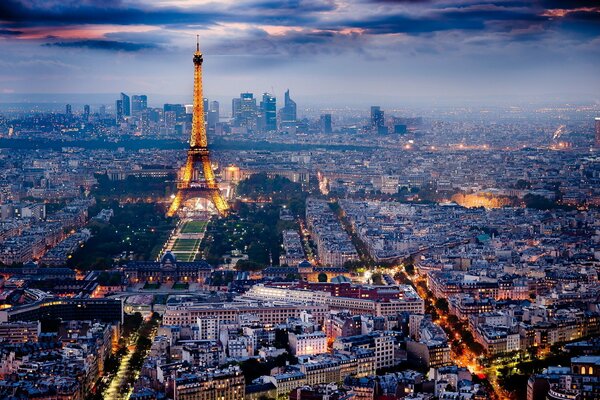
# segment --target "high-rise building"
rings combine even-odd
[[[176,121],[185,118],[186,113],[186,109],[184,105],[180,104],[164,104],[163,109],[163,111],[165,114],[170,112],[173,113],[175,122]]]
[[[241,93],[239,99],[235,99],[232,101],[233,121],[234,126],[245,126],[252,129],[256,127],[257,119],[257,108],[256,99],[254,98],[252,93]]]
[[[209,110],[211,111],[215,111],[220,117],[220,105],[218,101],[211,101],[209,105]]]
[[[124,93],[120,93],[120,98],[122,105],[122,115],[123,117],[127,116],[131,116],[131,106],[130,97]]]
[[[116,122],[118,123],[122,121],[123,117],[123,101],[119,99],[120,100],[116,100],[115,106]]]
[[[371,106],[371,116],[370,123],[371,131],[375,133],[387,133],[384,124],[384,113],[379,106]]]
[[[233,98],[232,101],[232,113],[231,115],[234,125],[238,119],[241,111],[241,99],[239,98]]]
[[[131,111],[133,115],[136,115],[147,109],[147,96],[145,95],[133,95],[131,98]]]
[[[290,98],[289,89],[285,92],[284,99],[284,107],[280,109],[279,115],[280,117],[280,125],[285,128],[296,124],[297,118],[297,107],[295,102]]]
[[[71,104],[66,104],[65,110],[65,114],[68,116],[71,116],[72,114],[72,108]]]
[[[595,145],[600,148],[600,117],[596,117],[595,120]]]
[[[261,129],[264,131],[275,131],[277,128],[276,105],[276,98],[268,93],[264,93],[262,99],[260,106],[261,112]]]
[[[83,117],[85,121],[87,121],[89,120],[90,112],[90,106],[88,105],[84,105],[83,112]]]
[[[217,124],[219,121],[219,102],[217,101],[213,101],[209,103],[209,105],[207,119],[207,124],[209,129],[214,129]]]
[[[320,128],[322,133],[332,133],[332,118],[331,114],[324,114],[320,116]]]

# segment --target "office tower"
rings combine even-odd
[[[261,129],[265,131],[274,131],[277,129],[276,106],[276,98],[268,93],[264,93],[262,99],[260,106],[261,110]]]
[[[124,93],[120,93],[120,98],[122,105],[122,117],[131,116],[131,106],[130,97]]]
[[[289,93],[289,89],[285,92],[284,99],[284,107],[280,109],[279,115],[280,117],[280,123],[282,127],[287,127],[295,125],[297,118],[297,108],[296,104],[290,97]]]
[[[220,105],[218,101],[212,101],[211,103],[210,101],[209,110],[211,111],[215,111],[218,116],[220,116]]]
[[[239,99],[232,99],[233,122],[234,126],[244,126],[252,129],[256,127],[257,119],[257,108],[256,99],[254,98],[252,93],[241,93]]]
[[[384,113],[379,106],[371,106],[371,117],[370,122],[371,132],[378,133],[387,133],[384,126]]]
[[[71,116],[72,114],[72,108],[71,104],[66,104],[65,110],[65,114],[68,116]]]
[[[600,117],[596,117],[595,120],[595,143],[596,147],[600,148]]]
[[[85,121],[87,121],[89,120],[90,112],[90,106],[88,105],[84,105],[83,113],[83,117]]]
[[[159,108],[151,108],[149,109],[148,110],[148,119],[153,122],[156,123],[157,123],[160,121],[161,117],[163,114],[161,109]]]
[[[209,103],[209,107],[207,117],[207,124],[209,129],[214,129],[217,124],[218,124],[219,120],[219,104],[217,101],[213,101]]]
[[[233,122],[234,125],[238,126],[237,123],[239,122],[241,110],[241,99],[239,98],[233,98],[232,101],[232,113],[231,115]]]
[[[324,114],[320,116],[320,128],[322,133],[332,133],[332,118],[331,114]]]
[[[116,110],[116,122],[118,123],[122,121],[123,117],[123,101],[121,100],[116,100],[115,108]]]
[[[131,98],[131,111],[133,115],[134,115],[138,114],[147,109],[147,96],[145,95],[133,95]]]
[[[105,117],[106,113],[106,107],[105,105],[101,105],[99,109],[99,113],[100,117]]]
[[[164,104],[163,109],[163,111],[166,115],[166,113],[170,112],[174,113],[176,121],[177,120],[179,120],[185,117],[186,113],[186,109],[184,105],[180,104]]]

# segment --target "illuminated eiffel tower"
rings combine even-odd
[[[177,184],[178,191],[167,213],[168,217],[175,215],[185,201],[192,198],[203,197],[211,200],[220,215],[225,215],[229,208],[219,189],[210,161],[207,137],[205,127],[202,82],[202,70],[203,56],[199,49],[199,43],[197,39],[197,48],[193,58],[194,68],[193,118],[190,145],[187,156],[187,160],[181,177]],[[199,167],[201,164],[201,173]]]

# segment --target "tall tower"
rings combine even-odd
[[[205,125],[204,102],[202,86],[202,70],[203,56],[199,49],[199,42],[197,42],[197,48],[193,58],[194,68],[193,117],[192,122],[192,129],[186,163],[181,178],[177,183],[178,191],[166,215],[172,216],[177,212],[185,200],[196,197],[208,197],[221,215],[227,214],[228,206],[220,191],[210,162],[208,144]]]

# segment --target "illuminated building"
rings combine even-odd
[[[202,70],[203,56],[199,49],[199,42],[193,58],[194,66],[194,78],[193,111],[192,129],[187,159],[182,176],[177,185],[178,191],[166,215],[173,216],[187,199],[199,197],[207,197],[211,200],[219,214],[224,215],[228,210],[228,205],[221,193],[218,186],[210,160],[204,116],[204,106],[202,84]],[[199,178],[196,164],[202,164],[203,179]]]
[[[293,355],[299,356],[308,355],[313,355],[325,353],[327,352],[327,335],[323,332],[319,332],[299,334],[295,334],[293,331],[288,334],[289,338],[289,344]]]
[[[186,374],[176,380],[175,385],[175,400],[211,400],[216,399],[243,400],[245,395],[245,380],[240,368],[236,366],[221,370],[214,370],[210,369],[201,373],[191,374]]]
[[[210,265],[203,261],[183,262],[177,261],[176,257],[168,250],[159,261],[132,261],[127,264],[124,270],[125,276],[131,283],[144,282],[159,282],[163,283],[170,282],[199,282],[204,283],[205,279],[209,277],[213,269]]]
[[[131,98],[131,111],[134,115],[138,114],[147,109],[147,96],[145,95],[133,95]]]

